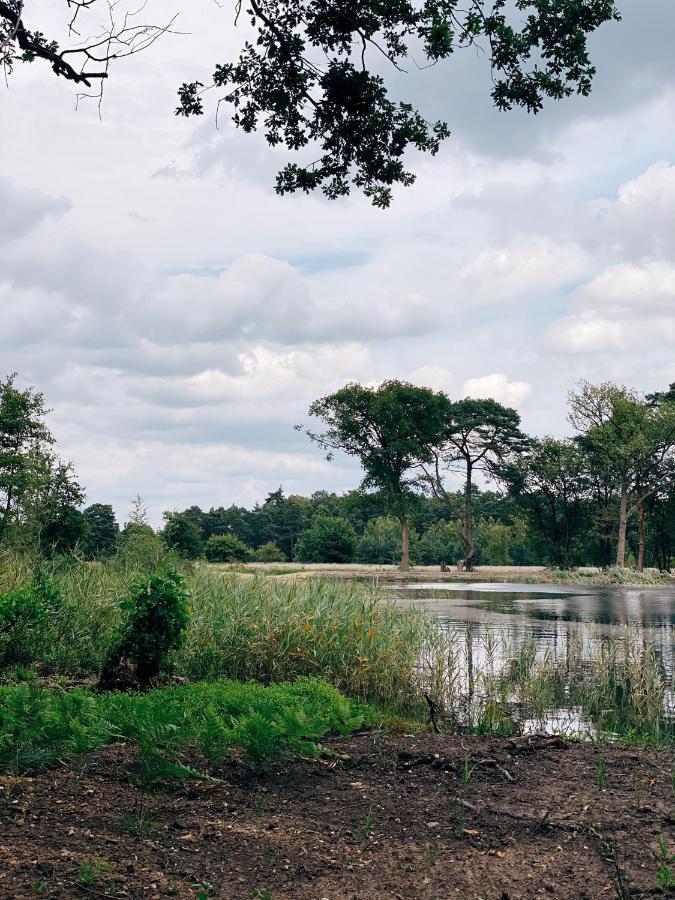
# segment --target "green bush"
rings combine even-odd
[[[101,682],[104,686],[109,678],[125,659],[133,665],[135,674],[143,686],[149,684],[164,670],[169,653],[180,648],[183,642],[189,617],[189,597],[181,575],[173,571],[162,574],[157,574],[133,586],[130,598],[121,607],[129,612],[128,621],[119,639],[108,657],[101,676]]]
[[[152,570],[167,556],[167,548],[159,535],[148,525],[144,523],[128,523],[122,531],[118,544],[117,559],[123,566],[144,571]]]
[[[43,599],[35,590],[33,586],[28,586],[0,595],[0,667],[4,668],[11,665],[33,662],[36,645],[40,640],[47,620],[47,610]]]
[[[205,545],[205,557],[211,562],[219,562],[223,563],[238,562],[244,561],[248,558],[250,550],[244,542],[234,534],[225,534],[223,535],[211,535]]]
[[[51,579],[39,570],[29,583],[0,595],[0,668],[31,663],[39,655],[46,638],[49,621],[60,605],[60,596]]]
[[[357,540],[357,535],[352,525],[346,519],[339,517],[318,516],[311,527],[302,533],[296,544],[295,556],[299,561],[311,563],[343,563],[350,562],[353,558]]]
[[[369,520],[358,542],[356,553],[358,562],[369,564],[398,564],[401,559],[401,530],[399,522],[394,517],[382,516]],[[410,536],[410,551],[412,560],[416,560],[417,534],[411,529]]]
[[[249,558],[255,562],[286,562],[286,556],[276,543],[270,541],[251,551]]]

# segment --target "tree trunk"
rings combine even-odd
[[[626,536],[627,524],[627,491],[625,486],[621,486],[621,492],[619,518],[619,523],[617,547],[616,558],[616,566],[623,568],[625,565]]]
[[[475,554],[475,547],[473,533],[472,494],[472,468],[470,464],[467,467],[467,474],[465,488],[465,501],[461,535],[465,551],[464,559],[466,572],[473,571],[473,561]]]
[[[644,505],[641,501],[638,508],[638,546],[637,571],[641,574],[644,570],[645,548],[645,516]]]
[[[409,527],[407,521],[403,519],[400,520],[401,530],[401,571],[408,572],[410,567],[409,542]]]
[[[7,495],[3,518],[2,523],[2,531],[6,528],[9,517],[11,506],[13,492],[11,483],[7,489]]]

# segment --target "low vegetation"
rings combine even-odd
[[[666,716],[664,697],[672,688],[657,650],[637,633],[629,630],[614,638],[586,635],[585,642],[571,630],[563,655],[540,651],[534,644],[510,645],[508,639],[443,629],[436,620],[417,609],[401,611],[384,603],[378,593],[368,585],[319,579],[282,581],[262,576],[244,578],[203,565],[184,567],[183,575],[145,575],[114,560],[104,564],[61,559],[44,561],[5,553],[0,580],[0,644],[5,681],[32,680],[38,675],[52,685],[83,684],[92,688],[111,660],[128,659],[138,681],[131,688],[166,684],[173,675],[198,685],[228,683],[284,684],[305,678],[319,679],[345,695],[395,715],[433,721],[436,727],[482,733],[518,731],[526,721],[574,736],[658,744],[673,741],[673,720]]]
[[[363,705],[347,699],[324,681],[299,678],[294,684],[266,685],[225,681],[160,688],[145,694],[95,693],[82,689],[51,691],[31,682],[0,687],[0,767],[15,774],[35,771],[69,755],[85,752],[113,742],[129,742],[138,748],[140,773],[145,783],[196,774],[181,762],[181,753],[199,753],[206,762],[214,762],[239,749],[257,766],[272,759],[296,754],[315,755],[315,741],[330,732],[346,733],[374,720],[374,713]]]
[[[673,585],[673,576],[669,573],[660,571],[656,569],[648,569],[642,572],[638,572],[631,568],[614,566],[603,570],[594,572],[586,572],[575,570],[555,569],[548,569],[537,575],[536,582],[547,582],[573,585],[577,584],[582,585],[648,586]]]

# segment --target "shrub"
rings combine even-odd
[[[401,559],[401,531],[399,522],[394,517],[380,516],[369,521],[366,526],[357,546],[357,558],[359,562],[370,564],[398,564]],[[410,536],[410,550],[412,559],[416,559],[417,534],[411,529]]]
[[[295,555],[298,560],[303,562],[328,563],[343,563],[352,561],[357,541],[357,537],[353,527],[346,519],[339,517],[318,516],[315,520],[311,528],[302,533],[296,545]]]
[[[133,673],[142,686],[147,686],[158,676],[165,666],[168,655],[182,645],[189,617],[188,595],[182,576],[173,571],[162,575],[157,574],[133,586],[130,598],[121,606],[130,612],[126,626],[104,665],[100,680],[100,688],[123,687],[118,683],[120,667],[127,661],[133,666]]]
[[[212,535],[205,544],[205,557],[211,562],[238,562],[246,560],[249,555],[249,549],[245,543],[234,534],[225,534],[223,535]]]
[[[51,579],[39,571],[30,583],[0,595],[0,668],[18,664],[20,665],[32,662],[39,654],[44,641],[51,614],[55,613],[60,603],[60,596]]]
[[[42,633],[47,619],[47,610],[42,599],[32,586],[28,586],[0,595],[0,668],[16,664],[25,664],[34,660],[34,651]]]
[[[260,562],[286,562],[286,556],[275,542],[270,541],[251,551],[250,556],[251,561]]]
[[[166,555],[166,547],[159,535],[148,525],[143,523],[131,523],[126,525],[121,534],[119,542],[117,556],[119,561],[125,566],[143,571],[155,568]]]

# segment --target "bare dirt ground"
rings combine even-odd
[[[404,898],[408,900],[562,898],[658,897],[659,837],[675,841],[673,754],[671,749],[602,748],[602,765],[594,746],[551,739],[369,734],[326,742],[332,757],[279,764],[260,774],[234,759],[211,770],[221,782],[187,781],[150,796],[141,819],[133,751],[120,745],[70,760],[35,778],[2,779],[0,797],[0,898],[84,898],[91,897],[166,898],[245,898],[297,900]]]

